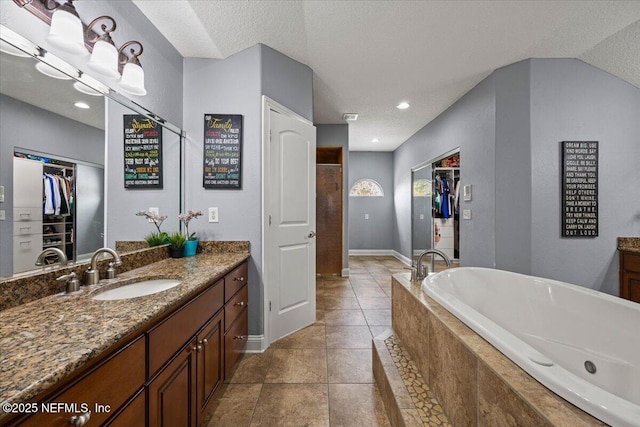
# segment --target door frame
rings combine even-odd
[[[271,129],[270,118],[270,110],[294,119],[299,120],[304,123],[313,126],[312,122],[284,106],[262,94],[262,180],[262,198],[261,203],[262,225],[261,235],[262,239],[261,255],[262,271],[263,295],[263,333],[261,351],[267,350],[271,343],[271,336],[270,311],[269,307],[270,299],[269,297],[272,290],[267,264],[270,260],[267,258],[266,249],[271,238],[269,231],[269,220],[266,207],[271,196],[271,191],[269,177],[271,176],[270,161],[270,133]]]

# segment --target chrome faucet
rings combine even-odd
[[[416,268],[415,277],[417,281],[423,280],[430,272],[428,266],[425,270],[422,265],[422,260],[425,255],[429,254],[438,255],[442,257],[447,267],[451,267],[451,261],[447,255],[443,252],[439,250],[435,249],[428,249],[421,253],[417,261],[415,268]]]
[[[98,256],[102,253],[108,253],[113,257],[114,261],[110,264],[110,268],[113,272],[111,278],[115,278],[115,271],[112,267],[117,266],[123,264],[118,254],[113,250],[109,248],[105,247],[99,249],[95,251],[91,258],[91,265],[89,269],[85,272],[85,285],[96,285],[99,281],[99,271],[97,267],[97,260]]]
[[[50,247],[43,250],[39,255],[35,263],[36,266],[43,266],[46,255],[51,254],[56,254],[58,257],[58,261],[61,266],[66,266],[68,261],[66,254],[58,248]]]

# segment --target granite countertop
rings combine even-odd
[[[21,403],[29,402],[40,393],[48,389],[128,335],[179,303],[187,300],[213,280],[219,279],[250,256],[248,252],[203,253],[194,257],[164,260],[120,274],[116,279],[102,281],[97,285],[82,288],[80,293],[71,295],[57,294],[26,303],[0,312],[0,403],[10,402]],[[183,281],[177,287],[155,294],[126,300],[112,301],[100,301],[90,298],[100,291],[133,281],[148,278],[173,278]],[[9,414],[0,411],[0,420]]]
[[[629,252],[640,253],[640,237],[618,237],[618,250],[621,250]]]

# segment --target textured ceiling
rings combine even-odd
[[[495,69],[531,57],[562,57],[579,58],[626,80],[640,88],[640,1],[240,1],[132,0],[184,57],[223,58],[261,42],[311,67],[314,72],[314,120],[315,124],[344,123],[341,118],[343,112],[356,112],[360,114],[358,121],[349,124],[350,150],[393,150],[442,112]],[[401,101],[408,101],[412,107],[403,111],[394,108]]]

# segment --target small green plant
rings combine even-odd
[[[145,240],[150,248],[151,247],[162,245],[167,243],[168,239],[168,237],[167,233],[163,232],[158,233],[154,232],[150,233],[152,234],[145,236]]]
[[[168,240],[171,246],[171,248],[175,249],[179,249],[183,248],[187,239],[185,237],[181,232],[175,232],[168,235]]]

